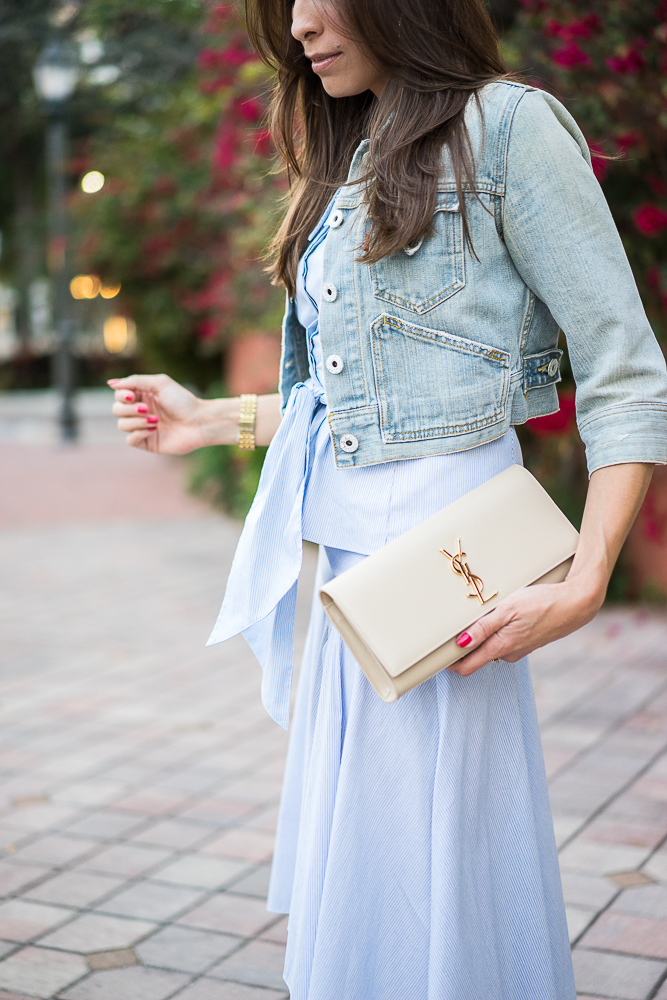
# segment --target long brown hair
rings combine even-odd
[[[372,228],[361,259],[371,264],[428,235],[436,205],[438,180],[442,172],[442,146],[448,143],[467,239],[469,235],[463,196],[464,182],[474,187],[474,163],[463,115],[467,100],[484,85],[506,74],[492,22],[481,0],[334,0],[337,14],[350,37],[363,46],[371,61],[387,70],[388,81],[377,100],[370,91],[353,97],[331,98],[304,55],[303,46],[291,34],[292,4],[283,0],[246,0],[247,27],[251,41],[262,60],[277,69],[277,80],[270,107],[271,131],[291,177],[289,208],[272,244],[272,277],[294,295],[298,261],[305,248],[307,240],[335,190],[345,182],[354,151],[363,138],[370,139],[365,192]]]

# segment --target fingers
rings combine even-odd
[[[497,632],[508,619],[507,613],[501,603],[492,611],[482,617],[458,637],[457,644],[467,652],[471,652]]]
[[[121,417],[117,422],[119,430],[127,433],[131,433],[138,430],[147,431],[156,430],[159,423],[159,417],[155,415],[149,414],[146,416],[133,416]]]
[[[447,669],[466,677],[492,660],[503,658],[509,652],[505,638],[501,633],[513,616],[513,610],[503,602],[493,610],[473,624],[457,638],[457,645],[468,654]]]
[[[107,384],[117,393],[124,389],[127,394],[155,393],[158,393],[165,385],[171,381],[167,375],[163,374],[157,375],[132,375],[125,378],[113,379],[108,380]],[[123,400],[128,402],[131,400]]]
[[[126,442],[129,446],[151,451],[157,451],[156,439],[156,435],[149,430],[136,430],[127,435]]]
[[[114,417],[128,417],[141,416],[150,412],[149,404],[144,402],[136,403],[129,401],[125,403],[125,393],[123,392],[121,398],[123,402],[117,399],[111,408]]]
[[[496,634],[472,652],[450,666],[448,670],[453,673],[457,673],[462,676],[468,676],[488,663],[494,660],[504,659],[514,662],[514,655],[510,659],[507,654],[503,655],[504,649],[504,644],[501,638]]]

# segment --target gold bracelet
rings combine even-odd
[[[241,394],[240,399],[239,434],[238,441],[238,445],[241,449],[248,450],[254,450],[256,446],[255,434],[257,405],[257,394]]]

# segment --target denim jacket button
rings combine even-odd
[[[323,296],[325,300],[329,302],[333,302],[337,298],[338,292],[337,288],[331,283],[325,283],[323,286]]]
[[[347,453],[353,453],[358,449],[359,445],[357,438],[351,434],[344,434],[340,439],[339,443],[342,450]]]
[[[332,215],[331,220],[329,225],[330,229],[335,229],[339,228],[342,224],[344,220],[344,216],[342,210],[335,210]]]
[[[557,374],[559,367],[558,360],[552,359],[549,363],[547,369],[547,373],[549,377],[553,377]]]
[[[325,360],[326,367],[329,373],[334,374],[338,374],[343,370],[344,364],[343,360],[337,355],[331,355]]]

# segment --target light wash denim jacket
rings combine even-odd
[[[667,463],[667,375],[664,359],[647,320],[618,232],[591,168],[587,142],[568,111],[549,94],[518,84],[498,81],[481,91],[482,116],[471,99],[466,114],[475,157],[478,200],[467,190],[465,197],[475,257],[466,246],[454,180],[445,148],[432,236],[372,265],[355,262],[369,225],[360,185],[343,187],[337,196],[324,251],[324,277],[319,318],[329,422],[337,467],[344,468],[468,449],[499,437],[513,424],[558,410],[556,384],[560,379],[559,327],[565,334],[577,390],[577,421],[586,449],[589,470],[625,462]],[[293,385],[308,378],[307,338],[289,301],[283,331],[281,390],[284,406]],[[367,141],[355,153],[348,180],[360,177]]]

